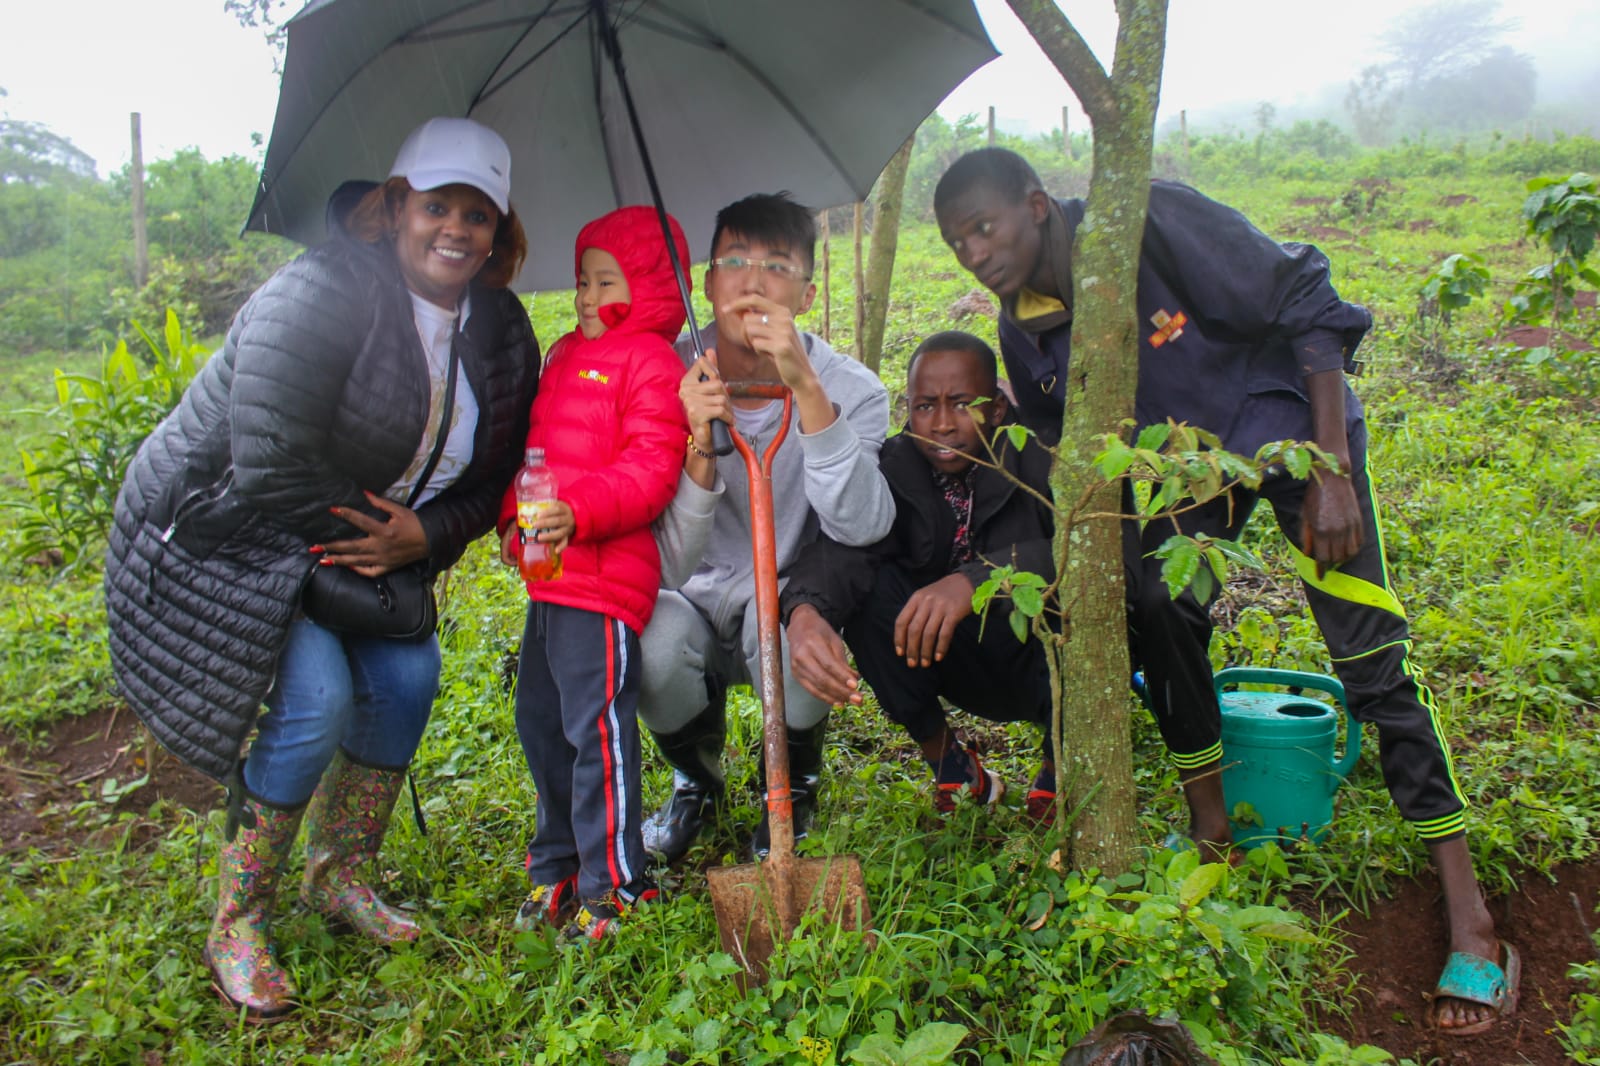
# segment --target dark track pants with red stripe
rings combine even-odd
[[[645,868],[641,834],[640,751],[637,710],[640,675],[638,636],[619,620],[593,611],[545,603],[530,603],[524,631],[515,701],[515,725],[537,792],[536,831],[527,848],[527,870],[532,883],[557,883],[577,871],[580,898],[594,901],[642,876]]]
[[[1221,498],[1177,517],[1185,532],[1236,539],[1259,498],[1269,502],[1290,548],[1309,603],[1356,719],[1377,726],[1382,774],[1399,811],[1430,844],[1462,833],[1464,805],[1438,721],[1435,699],[1408,658],[1412,643],[1405,614],[1390,589],[1371,485],[1366,466],[1364,426],[1358,423],[1350,438],[1353,483],[1363,520],[1363,543],[1356,557],[1318,577],[1313,563],[1298,551],[1307,483],[1282,474],[1265,479],[1259,491],[1234,490],[1232,504]],[[1149,555],[1172,534],[1171,521],[1150,522],[1141,537],[1130,522],[1126,550],[1131,644],[1134,660],[1144,671],[1151,707],[1174,762],[1181,769],[1198,769],[1222,759],[1220,708],[1213,687],[1208,651],[1212,630],[1209,608],[1187,591],[1174,602],[1160,576],[1161,560]]]

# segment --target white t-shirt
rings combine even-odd
[[[415,322],[428,364],[430,379],[430,400],[426,426],[416,454],[402,475],[385,493],[388,498],[402,503],[406,501],[433,451],[439,430],[451,347],[458,320],[463,327],[470,314],[469,298],[464,295],[457,311],[447,311],[411,292]],[[453,410],[444,449],[430,478],[412,506],[419,506],[446,488],[463,474],[472,457],[479,407],[465,374],[458,368]]]

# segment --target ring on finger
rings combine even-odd
[[[770,324],[770,318],[768,314],[763,314],[761,317],[761,322],[764,326]]]

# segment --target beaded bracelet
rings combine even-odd
[[[714,461],[716,457],[713,453],[709,453],[699,448],[695,442],[692,432],[687,439],[687,448],[696,455],[705,459]]]

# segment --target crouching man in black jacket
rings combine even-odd
[[[962,792],[987,805],[999,801],[1005,784],[950,730],[939,697],[962,710],[995,721],[1027,720],[1045,727],[1050,720],[1051,702],[1044,650],[1035,638],[1020,643],[1002,615],[1009,605],[997,599],[986,622],[973,614],[972,594],[995,566],[1008,565],[1048,576],[1053,573],[1048,453],[1030,439],[1019,452],[997,428],[1013,421],[1010,405],[997,386],[997,359],[990,346],[971,334],[952,330],[928,337],[912,355],[906,379],[910,411],[905,431],[884,442],[879,465],[893,495],[897,512],[890,534],[870,548],[848,548],[824,537],[808,547],[793,568],[781,601],[796,681],[829,704],[860,703],[859,680],[864,675],[888,717],[906,727],[935,775],[934,809],[948,814]],[[1046,821],[1053,813],[1055,772],[1047,741],[1045,760],[1027,800],[1029,816]],[[855,656],[860,676],[846,660],[846,643]]]

